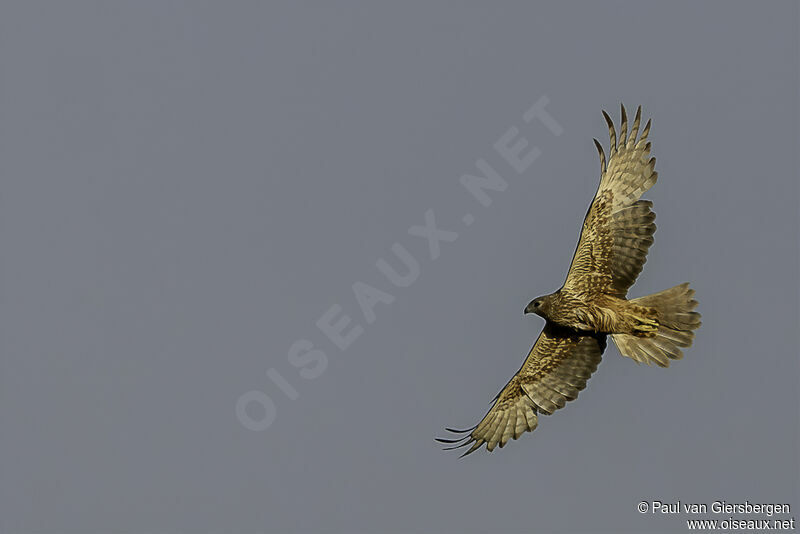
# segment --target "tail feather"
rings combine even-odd
[[[701,315],[694,310],[699,303],[693,299],[695,291],[689,288],[688,282],[657,293],[631,300],[635,304],[655,308],[659,325],[655,337],[641,337],[629,334],[615,334],[611,335],[621,354],[639,362],[669,367],[669,360],[681,359],[683,355],[681,348],[691,347],[694,337],[694,332],[701,324]]]

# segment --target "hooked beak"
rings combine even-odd
[[[529,314],[534,312],[533,302],[532,302],[528,304],[524,310],[524,314]]]

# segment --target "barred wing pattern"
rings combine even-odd
[[[464,430],[446,429],[450,432],[468,434],[458,439],[436,438],[440,442],[453,445],[447,449],[470,446],[462,456],[470,454],[485,444],[490,453],[498,444],[501,448],[511,439],[518,439],[524,432],[534,430],[538,424],[538,413],[551,414],[569,401],[576,399],[579,392],[585,388],[588,380],[599,364],[606,342],[606,335],[583,335],[575,331],[547,323],[521,368],[494,399],[494,404],[482,420],[474,427]]]
[[[626,111],[622,105],[619,144],[613,122],[604,110],[603,114],[609,128],[610,145],[608,163],[601,144],[594,139],[601,161],[601,180],[596,194],[585,218],[580,237],[564,286],[565,290],[588,297],[606,293],[623,299],[643,268],[648,250],[653,241],[655,214],[651,211],[652,203],[638,198],[656,183],[658,174],[654,170],[656,158],[650,158],[651,143],[647,139],[650,129],[649,120],[639,137],[641,107],[638,108],[630,134],[627,133],[628,123]]]

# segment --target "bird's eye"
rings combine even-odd
[[[538,308],[540,306],[540,302],[539,301],[535,301],[534,303],[534,307]]]

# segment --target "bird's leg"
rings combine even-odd
[[[630,311],[628,316],[632,320],[634,332],[648,335],[646,334],[654,335],[657,331],[659,327],[659,322],[653,317],[646,313],[649,310],[635,309]]]

